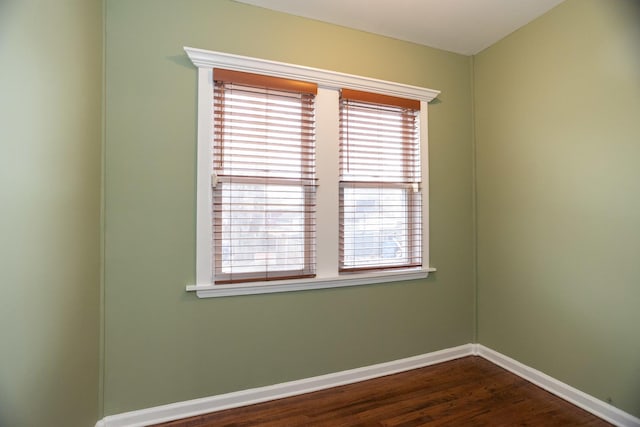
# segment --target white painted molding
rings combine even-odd
[[[472,355],[473,351],[473,344],[467,344],[456,347],[407,358],[349,370],[268,386],[197,399],[114,415],[108,416],[98,422],[95,427],[139,427],[219,411],[311,392],[367,380],[436,364]]]
[[[346,88],[367,91],[371,91],[382,94],[407,98],[411,98],[429,102],[438,96],[441,92],[436,90],[348,74],[298,65],[243,56],[188,47],[183,47],[193,64],[200,68],[210,68],[218,67],[285,78],[308,81],[315,83],[322,87],[336,89]]]
[[[480,344],[473,344],[473,353],[509,371],[534,384],[567,401],[617,426],[630,427],[640,427],[640,419],[609,404],[555,379],[547,374],[525,365],[509,357],[488,348]]]
[[[196,283],[210,283],[213,270],[212,243],[212,224],[211,217],[212,195],[211,187],[213,128],[213,69],[198,68],[198,117],[196,187],[197,191],[196,198]]]
[[[334,278],[319,278],[266,282],[259,284],[251,284],[215,285],[211,284],[193,285],[188,285],[185,291],[196,291],[198,298],[222,297],[238,295],[260,294],[280,292],[296,291],[354,286],[366,285],[427,278],[429,272],[435,272],[435,268],[407,271],[380,272],[373,274],[361,274],[350,276],[346,275]]]

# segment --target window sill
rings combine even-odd
[[[397,271],[348,275],[326,278],[318,277],[311,279],[307,279],[252,283],[244,285],[215,285],[211,284],[193,285],[187,285],[186,291],[195,292],[199,298],[223,297],[229,296],[259,294],[308,290],[355,286],[410,280],[426,278],[430,272],[436,272],[434,268]]]

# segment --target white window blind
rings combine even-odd
[[[317,88],[315,84],[221,69],[214,69],[214,92],[213,203],[213,251],[214,279],[216,284],[277,280],[315,276],[315,196],[316,188],[315,165],[315,120],[314,101]]]
[[[340,144],[339,271],[346,272],[422,267],[421,189],[419,119],[420,101],[343,89],[340,102]]]

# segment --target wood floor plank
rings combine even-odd
[[[292,397],[160,424],[155,427],[246,427],[250,426],[273,427],[295,427],[299,426],[332,427],[382,426],[389,427],[434,426],[584,426],[593,427],[610,426],[610,424],[478,356],[470,356],[440,364],[362,382]]]

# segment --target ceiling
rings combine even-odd
[[[564,0],[236,0],[244,3],[395,38],[462,54],[469,55],[477,53],[546,12]]]

